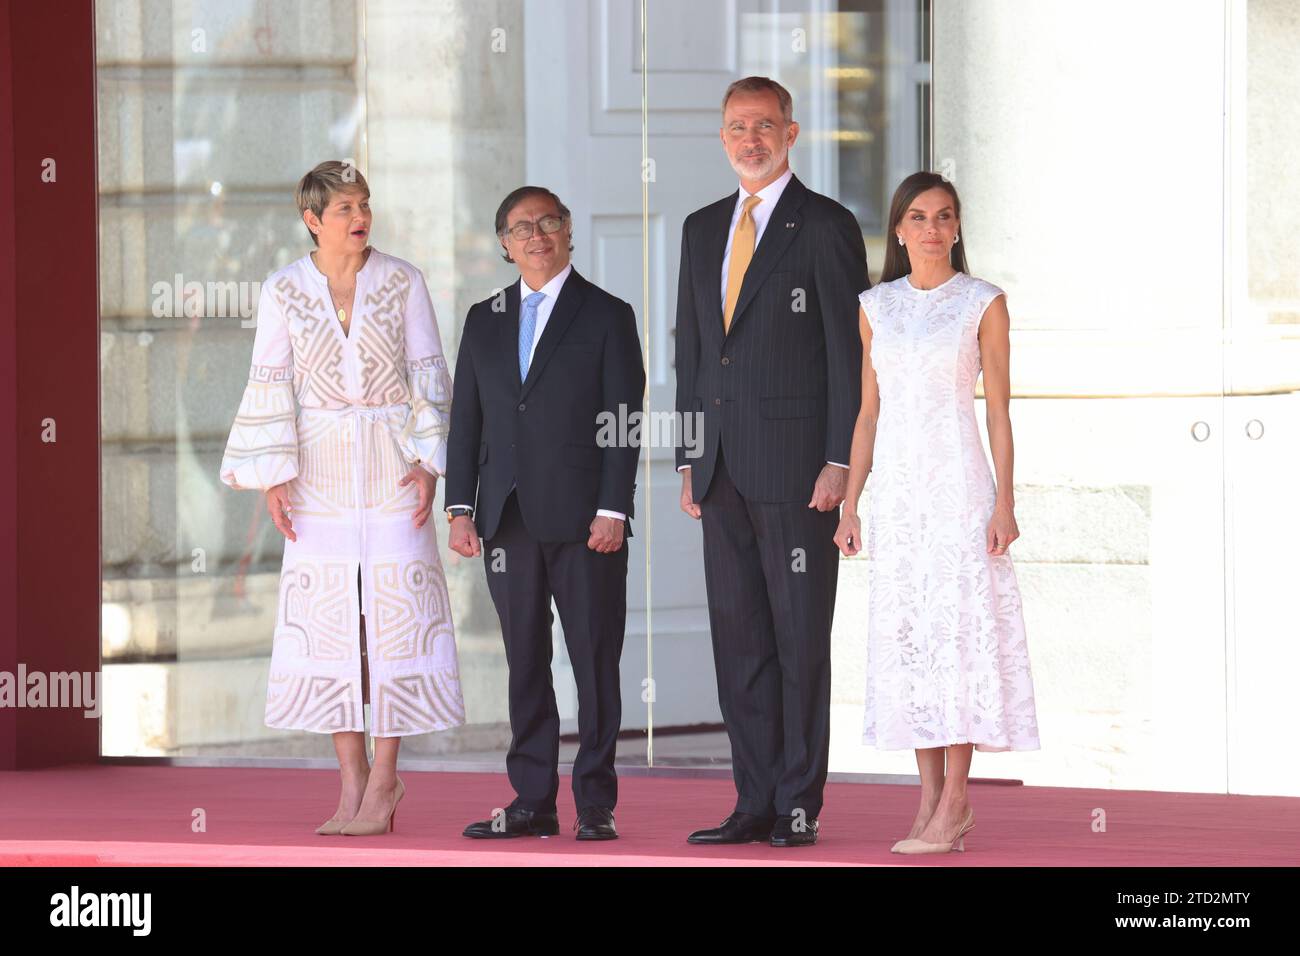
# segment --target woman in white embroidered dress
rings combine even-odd
[[[455,727],[465,723],[450,605],[431,514],[438,476],[444,474],[451,384],[429,293],[417,267],[368,246],[372,218],[367,182],[353,166],[326,161],[304,176],[297,188],[298,207],[317,249],[270,275],[261,288],[250,375],[221,465],[221,480],[233,488],[264,490],[268,512],[285,541],[265,717],[269,727],[332,734],[341,772],[341,793],[336,813],[316,832],[351,835],[386,832],[405,788],[395,771],[401,737]],[[369,703],[375,750],[373,769],[367,762],[363,704]]]
[[[860,325],[863,348],[862,402],[852,445],[848,494],[835,540],[846,556],[862,548],[858,502],[870,472],[869,523],[865,550],[870,558],[865,743],[885,749],[914,749],[921,779],[921,805],[907,838],[892,847],[898,853],[933,853],[964,849],[962,837],[975,823],[966,788],[973,751],[1039,750],[1032,679],[1017,579],[1007,548],[1017,538],[1012,481],[1013,444],[1009,412],[1009,317],[1002,289],[969,274],[960,238],[960,201],[952,184],[935,173],[919,172],[902,181],[892,200],[886,257],[880,283],[861,295]],[[993,480],[974,414],[974,389],[983,368],[987,424],[998,481]]]

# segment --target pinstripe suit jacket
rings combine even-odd
[[[869,286],[863,236],[854,216],[838,202],[807,189],[796,176],[791,178],[772,212],[744,278],[729,332],[724,335],[720,286],[723,259],[738,192],[690,214],[683,227],[676,320],[676,410],[682,415],[703,414],[702,455],[694,458],[679,444],[676,466],[692,465],[692,495],[698,504],[712,481],[719,443],[736,487],[747,500],[807,503],[819,473],[828,460],[848,465],[853,431],[859,409],[862,350],[858,327],[858,295]]]

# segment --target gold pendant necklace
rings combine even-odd
[[[344,298],[355,291],[355,285],[340,296],[335,293],[332,287],[329,286],[327,279],[327,286],[329,289],[333,303],[336,307],[338,320],[346,332],[348,327],[347,322],[347,315],[345,309],[339,305],[339,298]]]

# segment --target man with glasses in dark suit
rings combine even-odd
[[[703,455],[692,461],[678,448],[682,510],[702,521],[707,595],[721,710],[730,739],[737,800],[734,811],[718,827],[692,832],[689,842],[705,844],[764,842],[783,847],[816,843],[829,752],[830,637],[838,570],[838,550],[833,540],[846,490],[852,436],[859,407],[862,352],[858,326],[858,294],[869,286],[863,238],[854,216],[844,206],[805,187],[789,168],[788,153],[798,135],[789,92],[770,78],[750,77],[731,84],[724,97],[721,143],[740,180],[740,190],[687,216],[683,228],[676,329],[677,412],[703,414]]]
[[[589,282],[571,266],[571,213],[553,192],[529,185],[511,192],[499,206],[495,226],[506,260],[517,265],[521,279],[469,309],[456,359],[446,477],[450,547],[467,558],[483,554],[491,596],[500,619],[507,657],[511,743],[505,765],[517,798],[496,817],[469,825],[463,835],[474,838],[557,835],[559,717],[551,680],[552,597],[558,610],[579,696],[579,746],[572,772],[577,840],[615,839],[613,811],[618,794],[614,762],[621,715],[619,662],[624,638],[628,549],[639,447],[621,435],[613,442],[598,440],[602,421],[639,419],[646,380],[634,308]]]

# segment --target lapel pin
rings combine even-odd
[[[786,228],[793,228],[797,225],[796,224],[795,222],[787,222],[786,224]]]

